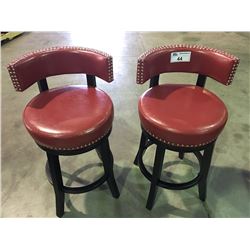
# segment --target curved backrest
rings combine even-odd
[[[54,47],[31,52],[12,62],[7,67],[14,86],[17,91],[23,91],[34,83],[47,77],[64,74],[83,73],[90,75],[96,76],[108,82],[113,81],[113,70],[112,57],[106,53],[96,50],[87,48],[66,46],[64,47]]]
[[[142,54],[138,59],[137,68],[137,83],[142,84],[153,77],[158,75],[162,73],[173,72],[184,72],[195,73],[203,75],[210,77],[223,84],[228,85],[232,82],[236,69],[239,63],[239,59],[236,57],[225,52],[210,48],[202,46],[194,45],[170,45],[151,49]]]

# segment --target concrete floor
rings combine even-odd
[[[107,84],[98,78],[97,85],[111,96],[115,109],[115,117],[110,142],[115,162],[114,171],[121,194],[119,200],[113,199],[106,184],[91,192],[75,195],[66,195],[65,217],[250,217],[250,147],[249,143],[250,131],[249,103],[250,69],[250,33],[208,33],[181,32],[177,33],[161,32],[98,32],[94,34],[79,33],[34,32],[26,33],[1,47],[2,97],[2,176],[1,213],[3,217],[55,217],[55,204],[53,188],[46,179],[44,168],[46,161],[44,152],[39,149],[26,131],[22,123],[22,112],[27,102],[38,93],[37,85],[33,86],[23,93],[15,92],[5,66],[12,60],[29,51],[52,46],[74,45],[95,48],[112,54],[114,62],[114,82]],[[148,84],[141,86],[135,84],[137,59],[140,54],[153,47],[168,44],[176,43],[199,44],[227,51],[239,57],[241,61],[232,86],[227,87],[208,78],[206,88],[214,92],[225,102],[229,112],[229,120],[223,132],[217,141],[208,182],[208,195],[205,204],[199,200],[197,187],[182,191],[172,191],[159,188],[155,205],[152,211],[148,211],[145,206],[149,188],[149,183],[133,163],[140,137],[140,128],[137,110],[138,97],[148,88]],[[102,173],[102,168],[99,160],[94,151],[83,155],[72,157],[61,157],[64,182],[68,185],[76,185],[85,184],[95,179]],[[176,181],[188,180],[197,173],[198,167],[193,155],[187,155],[183,162],[179,161],[176,153],[168,152],[162,179],[172,178]],[[70,83],[75,84],[86,84],[85,78],[81,75],[68,75],[49,78],[49,85],[54,87]],[[162,77],[160,82],[195,82],[196,77],[192,74],[181,74],[171,73]],[[154,151],[152,147],[145,156],[145,162],[150,166],[153,162],[152,158]]]

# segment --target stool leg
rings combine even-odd
[[[47,152],[48,163],[54,190],[55,194],[56,202],[56,214],[58,217],[62,217],[64,213],[64,203],[65,195],[63,191],[63,184],[62,177],[59,160],[59,156],[58,155],[54,155]]]
[[[109,142],[107,138],[98,148],[98,151],[101,157],[103,164],[105,173],[107,176],[107,182],[113,197],[117,199],[120,195],[116,182],[114,177],[113,170],[113,156],[109,146]]]
[[[141,135],[140,143],[138,151],[134,161],[134,164],[138,166],[139,162],[138,164],[138,157],[139,153],[143,150],[146,145],[147,139],[146,135],[142,132]]]
[[[99,148],[96,148],[96,152],[98,156],[98,158],[102,161],[101,153],[100,152]]]
[[[211,144],[204,150],[203,158],[202,156],[201,169],[201,174],[202,176],[198,184],[199,192],[199,196],[200,200],[205,201],[206,198],[207,182],[208,173],[210,168],[213,151],[215,143],[215,142]]]
[[[162,168],[165,152],[165,148],[159,145],[157,145],[155,158],[154,163],[152,178],[151,183],[150,190],[147,202],[146,208],[150,210],[152,209],[156,197],[158,186],[158,180],[160,179]]]
[[[184,158],[184,152],[179,152],[179,159],[183,160]]]

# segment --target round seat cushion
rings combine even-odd
[[[26,107],[23,114],[23,120],[26,128],[36,142],[41,145],[54,150],[71,150],[83,148],[95,143],[107,134],[110,130],[112,126],[113,116],[113,105],[109,96],[104,92],[96,88],[90,88],[79,85],[72,85],[52,89],[42,92],[31,100]]]
[[[206,89],[196,86],[184,84],[165,84],[148,89],[140,98],[138,108],[142,127],[153,137],[163,142],[174,146],[189,147],[193,147],[205,145],[216,139],[224,127],[227,120],[227,110],[223,102],[215,95]]]

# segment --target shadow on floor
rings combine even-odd
[[[232,167],[218,167],[212,166],[209,176],[207,201],[203,203],[199,200],[198,193],[198,189],[196,186],[186,190],[180,191],[167,190],[159,188],[154,208],[149,212],[145,207],[150,185],[147,179],[141,173],[138,167],[134,166],[125,166],[114,165],[116,180],[121,194],[118,200],[113,198],[106,183],[97,189],[82,195],[66,195],[66,200],[65,213],[63,217],[76,217],[89,218],[93,217],[100,218],[120,218],[124,217],[129,218],[172,217],[192,218],[207,217],[220,217],[221,211],[225,209],[225,204],[231,208],[230,214],[235,214],[235,217],[249,217],[249,202],[250,172]],[[186,176],[171,173],[168,169],[174,165],[179,163],[179,161],[173,161],[165,163],[162,175],[163,180],[169,181],[170,177],[177,181],[186,181],[193,178],[197,173],[199,168],[197,163],[184,158],[183,163],[193,167]],[[86,185],[90,182],[81,178],[78,175],[97,164],[89,164],[79,169],[71,175],[63,172],[63,176],[69,178],[65,185],[70,186],[75,181],[82,185]],[[219,203],[219,197],[223,197],[224,204]],[[147,166],[148,169],[152,171],[151,167]],[[244,184],[238,184],[244,180]],[[103,167],[100,162],[98,166]]]

